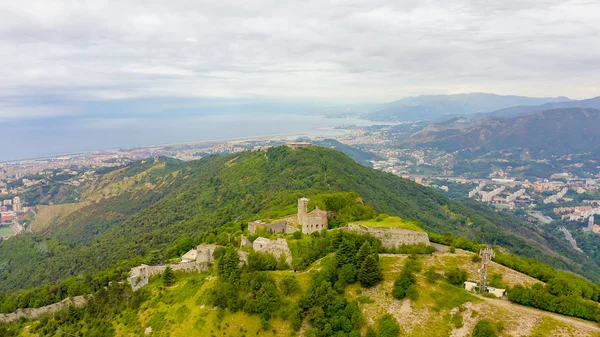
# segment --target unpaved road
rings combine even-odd
[[[588,329],[600,332],[600,327],[597,323],[586,321],[579,319],[561,315],[537,309],[516,304],[510,302],[506,300],[496,299],[485,297],[476,294],[472,294],[484,300],[485,301],[490,302],[497,306],[502,307],[510,311],[517,311],[530,314],[547,316],[552,318],[572,325],[576,327],[584,329]]]

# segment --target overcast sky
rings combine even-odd
[[[120,1],[93,0],[63,1],[0,0],[0,117],[21,117],[69,113],[69,107],[76,102],[171,97],[183,98],[318,101],[334,103],[381,102],[419,94],[477,92],[539,96],[568,96],[572,98],[585,98],[600,95],[600,1],[445,0],[435,1],[412,0],[366,1],[197,1],[160,0]]]

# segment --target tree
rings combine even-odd
[[[350,264],[354,263],[355,253],[355,248],[353,244],[348,239],[344,239],[337,250],[335,256],[338,263],[338,266],[342,266],[346,264]]]
[[[372,255],[373,253],[371,246],[368,241],[364,241],[366,242],[361,246],[356,256],[356,264],[357,268],[361,268],[360,267],[367,256]]]
[[[379,323],[379,327],[377,337],[397,337],[400,331],[400,326],[397,321],[391,314],[386,314],[380,318]]]
[[[219,275],[229,282],[236,282],[238,278],[239,274],[239,257],[236,250],[234,248],[228,247],[226,251],[219,261],[217,270]]]
[[[286,275],[280,282],[280,287],[282,292],[285,296],[289,296],[301,290],[300,285],[295,276],[293,275]]]
[[[493,326],[489,321],[485,320],[480,320],[476,324],[472,334],[472,337],[497,337],[497,335],[495,330]]]
[[[341,280],[347,284],[351,284],[355,282],[357,278],[357,272],[356,267],[352,264],[346,264],[339,269],[338,279]]]
[[[364,260],[358,275],[358,279],[362,286],[370,287],[376,284],[383,279],[383,276],[379,265],[379,261],[372,255],[370,255]]]
[[[174,280],[174,275],[171,267],[169,266],[167,266],[164,271],[162,275],[162,279],[163,283],[165,286],[169,286],[173,284]]]
[[[404,269],[400,274],[396,280],[395,280],[392,292],[392,296],[396,299],[402,299],[407,296],[407,291],[410,286],[415,284],[416,282],[415,276],[407,269]]]
[[[455,267],[446,272],[446,278],[449,283],[456,285],[462,285],[467,279],[467,272],[457,267]]]

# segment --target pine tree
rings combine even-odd
[[[362,286],[370,287],[376,284],[383,279],[383,276],[379,265],[379,261],[372,255],[368,255],[363,262],[360,270],[358,275],[358,279]]]
[[[174,275],[171,267],[169,266],[167,266],[162,275],[162,279],[163,283],[165,286],[169,286],[173,284],[174,280]]]
[[[330,243],[331,247],[330,248],[332,251],[336,251],[339,247],[343,239],[343,237],[340,231],[334,231],[330,238]]]
[[[355,256],[355,248],[353,244],[349,240],[344,239],[341,244],[340,244],[335,256],[339,267],[346,265],[347,264],[353,264]]]
[[[358,252],[355,260],[357,269],[358,268],[360,268],[363,262],[366,258],[368,256],[373,254],[373,250],[370,245],[368,241],[366,241],[361,247]]]

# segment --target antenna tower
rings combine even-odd
[[[479,271],[480,271],[480,281],[478,285],[478,287],[481,291],[485,291],[485,290],[487,286],[487,282],[488,278],[487,269],[489,263],[492,259],[494,255],[494,253],[493,249],[488,247],[489,248],[481,249],[479,254],[481,258],[482,265]]]

